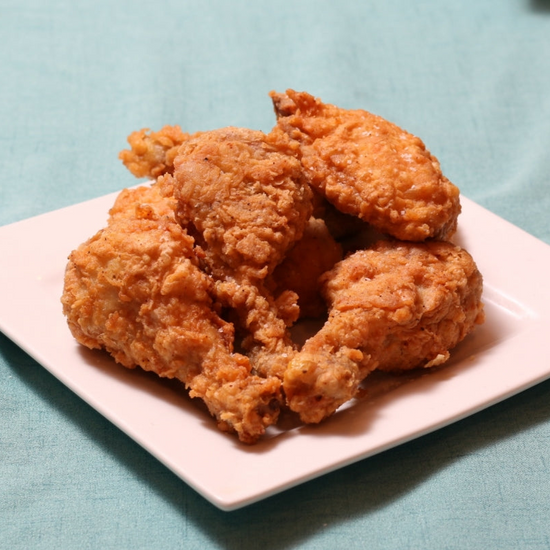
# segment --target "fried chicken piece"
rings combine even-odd
[[[178,202],[177,215],[179,221],[195,239],[201,250],[202,266],[215,278],[218,298],[225,306],[237,309],[242,328],[250,334],[242,343],[250,354],[254,369],[263,376],[282,375],[287,363],[283,356],[292,352],[292,342],[286,331],[286,323],[277,310],[277,304],[269,294],[263,283],[265,279],[285,257],[286,253],[302,236],[312,211],[312,192],[304,181],[301,166],[298,160],[289,154],[284,141],[275,146],[268,143],[263,132],[230,127],[203,133],[190,139],[181,146],[174,162],[174,174],[162,176],[159,180],[166,195],[175,197]],[[285,316],[289,310],[286,303]]]
[[[70,329],[77,341],[91,349],[106,349],[116,361],[129,368],[139,366],[162,377],[179,379],[190,391],[190,396],[202,398],[223,431],[235,431],[244,443],[254,443],[265,431],[266,427],[276,422],[282,400],[279,378],[261,378],[252,374],[249,359],[233,351],[234,327],[220,318],[213,308],[213,282],[199,267],[194,251],[194,241],[175,220],[175,201],[162,197],[156,185],[123,191],[113,207],[107,227],[71,253],[66,271],[62,304]]]
[[[138,178],[147,177],[154,179],[163,174],[173,172],[173,163],[180,145],[191,136],[187,133],[183,132],[179,126],[170,126],[166,125],[159,131],[153,132],[146,128],[133,132],[126,138],[131,148],[120,152],[119,158],[132,174]]]
[[[150,186],[141,186],[130,189],[123,189],[118,195],[113,205],[109,211],[109,223],[123,219],[132,220],[138,219],[161,220],[175,224],[177,222],[175,214],[177,203],[173,197],[168,197],[162,194],[158,185],[154,184]]]
[[[237,316],[237,324],[245,335],[239,344],[246,352],[255,373],[261,376],[275,376],[282,380],[289,361],[297,352],[296,347],[287,328],[288,324],[277,302],[261,283],[255,284],[228,279],[215,281],[216,298],[226,307],[232,308]]]
[[[259,131],[230,127],[203,133],[190,139],[181,146],[175,161],[173,178],[164,177],[162,184],[178,201],[177,219],[197,238],[198,244],[204,249],[206,265],[217,278],[229,276],[252,281],[263,280],[283,259],[288,249],[301,238],[312,211],[312,193],[303,179],[300,163],[288,153],[284,145],[273,146],[266,142],[265,135]]]
[[[278,296],[289,290],[295,293],[298,297],[299,314],[301,318],[315,318],[326,314],[326,306],[320,292],[319,277],[343,258],[341,245],[334,240],[323,220],[311,217],[305,229],[303,236],[287,254],[283,262],[276,267],[269,281],[273,289],[273,295]]]
[[[465,250],[446,242],[413,243],[381,241],[371,249],[357,252],[337,264],[334,269],[322,276],[323,292],[330,306],[329,319],[318,333],[307,340],[299,354],[292,359],[285,373],[283,386],[290,408],[299,414],[303,422],[316,423],[331,415],[337,408],[356,394],[360,382],[373,370],[396,371],[441,365],[448,359],[450,350],[484,319],[481,297],[482,278],[472,258]]]
[[[287,90],[286,94],[271,92],[278,122],[268,138],[274,142],[289,137],[299,143],[299,156],[309,183],[341,211],[356,216],[398,239],[414,241],[422,241],[428,238],[446,239],[455,232],[460,209],[459,190],[442,174],[438,160],[428,152],[421,140],[384,119],[363,110],[347,110],[322,102],[307,93]]]

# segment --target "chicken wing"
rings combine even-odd
[[[373,225],[379,230],[401,240],[420,241],[433,237],[444,240],[454,234],[460,209],[459,190],[442,174],[438,160],[427,151],[421,140],[384,119],[363,110],[348,110],[324,103],[307,93],[287,90],[286,94],[271,92],[278,122],[268,138],[274,142],[290,137],[299,143],[298,155],[309,183],[344,213],[352,214]]]
[[[323,292],[330,306],[329,318],[319,332],[307,340],[299,354],[292,359],[285,373],[283,386],[290,408],[299,413],[303,422],[316,423],[330,415],[342,404],[354,396],[361,381],[375,369],[394,371],[441,365],[448,359],[450,350],[484,319],[482,300],[482,278],[472,258],[465,250],[446,242],[412,243],[382,241],[371,249],[357,252],[337,264],[334,269],[322,276]]]

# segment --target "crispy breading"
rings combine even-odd
[[[216,297],[218,301],[235,312],[235,322],[241,334],[240,347],[246,352],[255,373],[265,377],[275,376],[282,380],[290,358],[294,356],[297,350],[289,332],[284,314],[281,315],[280,306],[262,284],[252,284],[246,281],[240,283],[233,279],[215,281],[215,287]]]
[[[286,94],[271,92],[278,120],[269,138],[275,143],[289,138],[299,143],[298,155],[309,183],[344,213],[352,214],[368,222],[381,231],[403,240],[422,241],[428,238],[448,239],[455,231],[460,210],[459,190],[442,174],[439,163],[420,139],[382,118],[363,110],[348,110],[327,104],[305,92],[287,90]]]
[[[292,359],[285,373],[283,386],[290,408],[299,413],[303,422],[319,422],[331,414],[341,405],[354,396],[361,381],[373,370],[395,371],[441,365],[448,359],[449,353],[484,317],[482,299],[482,278],[471,256],[464,250],[452,244],[443,242],[413,243],[381,241],[371,249],[357,252],[337,264],[334,269],[322,276],[323,292],[330,306],[329,318],[319,332],[307,340],[299,354]]]
[[[180,379],[190,391],[190,396],[202,398],[222,430],[235,431],[243,442],[252,443],[265,432],[266,427],[276,422],[281,403],[280,380],[276,378],[262,378],[252,375],[248,358],[233,351],[234,328],[215,312],[212,296],[214,290],[212,280],[199,269],[199,263],[194,253],[194,241],[175,220],[173,202],[160,195],[157,186],[122,192],[112,209],[108,225],[71,254],[66,272],[62,304],[71,330],[77,341],[90,348],[105,349],[120,363],[129,368],[139,366],[160,376]]]
[[[303,236],[287,254],[283,262],[276,267],[269,281],[273,293],[278,296],[289,290],[295,293],[298,297],[299,314],[300,318],[313,318],[323,316],[326,312],[326,305],[320,293],[319,278],[322,274],[331,269],[343,256],[342,247],[330,234],[324,220],[311,217],[305,229]]]
[[[189,138],[190,134],[183,132],[179,126],[172,126],[166,125],[159,131],[153,132],[146,128],[131,133],[127,139],[130,146],[130,150],[124,150],[119,153],[119,158],[132,174],[139,178],[145,177],[156,178],[165,173],[172,173],[174,160],[180,145]]]
[[[278,305],[262,282],[285,257],[287,252],[302,236],[312,211],[312,192],[304,181],[300,163],[286,149],[286,145],[276,146],[266,143],[265,134],[259,131],[230,127],[204,133],[190,139],[181,146],[174,162],[174,174],[158,178],[166,193],[177,198],[177,219],[195,238],[201,250],[201,265],[216,281],[217,298],[225,306],[237,310],[240,327],[246,334],[242,344],[250,357],[255,370],[265,376],[275,374],[281,377],[286,365],[284,354],[291,355],[294,347],[287,332],[289,304],[285,303],[283,312],[279,313]]]
[[[69,255],[62,300],[64,313],[76,341],[90,348],[104,349],[127,368],[138,367],[184,382],[191,397],[202,398],[221,430],[236,432],[241,442],[254,443],[277,419],[281,408],[289,407],[306,423],[319,423],[356,395],[360,384],[374,370],[395,372],[439,366],[447,360],[451,349],[483,321],[482,278],[470,254],[447,241],[455,232],[460,211],[459,191],[442,173],[438,162],[419,138],[364,110],[348,110],[327,104],[307,93],[289,90],[284,94],[271,92],[278,122],[270,133],[232,127],[192,134],[184,133],[179,126],[166,126],[156,133],[145,129],[129,134],[129,148],[118,155],[133,175],[157,180],[153,185],[122,191],[111,208],[107,226]],[[292,340],[290,328],[302,317],[314,317],[323,327],[303,342],[303,324],[296,327],[297,343]]]
[[[178,201],[178,219],[197,239],[198,244],[204,249],[204,261],[209,270],[219,278],[230,276],[252,280],[263,280],[283,259],[287,251],[302,235],[312,211],[312,193],[304,180],[300,164],[296,159],[286,153],[286,148],[267,144],[263,132],[230,127],[203,133],[190,139],[181,146],[175,159],[173,176],[161,178],[162,184]]]

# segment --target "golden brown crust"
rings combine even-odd
[[[311,191],[304,181],[299,161],[287,153],[286,144],[275,146],[267,142],[265,134],[259,131],[230,127],[204,133],[191,139],[181,146],[175,160],[173,176],[164,176],[160,181],[167,195],[173,194],[178,203],[177,215],[179,221],[196,239],[201,251],[201,265],[214,278],[217,299],[226,307],[235,310],[240,330],[245,334],[241,344],[248,353],[254,370],[264,376],[276,375],[281,377],[289,357],[295,350],[286,329],[296,308],[291,295],[287,294],[277,302],[262,282],[285,257],[287,252],[302,236],[313,208]]]
[[[147,177],[154,179],[163,174],[173,172],[173,163],[180,145],[191,136],[187,133],[183,132],[179,126],[167,126],[156,132],[152,132],[147,128],[132,132],[127,139],[130,146],[130,150],[124,150],[119,153],[119,158],[132,174],[138,178]]]
[[[164,178],[163,185],[169,188],[178,202],[178,217],[181,224],[191,230],[205,251],[205,264],[220,279],[228,275],[255,280],[264,279],[283,259],[287,250],[301,237],[312,211],[311,192],[304,180],[299,162],[283,150],[267,143],[263,132],[231,127],[204,133],[189,140],[181,146],[174,163],[173,179]]]
[[[330,306],[329,318],[322,329],[307,341],[299,354],[294,357],[285,373],[284,390],[291,409],[299,413],[304,422],[318,422],[335,411],[337,407],[354,396],[361,381],[375,369],[393,371],[440,365],[449,358],[449,351],[483,320],[483,306],[481,302],[482,278],[472,258],[465,250],[446,242],[414,243],[382,241],[371,249],[357,252],[336,265],[334,269],[322,276],[323,292]]]
[[[322,317],[326,311],[326,305],[320,293],[319,277],[334,266],[343,257],[342,246],[334,240],[323,220],[311,217],[305,229],[303,236],[287,254],[284,260],[275,269],[269,282],[275,295],[279,296],[289,290],[295,293],[298,298],[299,314],[300,318],[311,318]]]
[[[156,133],[145,129],[129,135],[130,150],[121,151],[120,158],[134,176],[156,178],[154,185],[122,191],[114,202],[107,226],[72,253],[67,266],[62,304],[71,332],[85,347],[105,349],[120,363],[131,369],[137,366],[183,382],[192,397],[202,398],[222,431],[235,431],[242,442],[254,443],[277,418],[281,407],[287,405],[307,423],[318,423],[355,395],[362,380],[374,370],[397,371],[440,365],[449,357],[449,351],[483,320],[482,279],[469,253],[443,240],[454,234],[460,209],[458,189],[442,175],[439,164],[419,139],[377,116],[361,110],[346,110],[324,103],[309,94],[288,90],[286,94],[271,93],[279,122],[270,133],[232,127],[189,135],[176,126],[166,126]],[[288,329],[301,317],[328,318],[324,326],[299,349]],[[385,239],[363,251],[378,238]]]
[[[66,272],[62,304],[71,330],[77,341],[90,348],[105,349],[120,363],[129,368],[140,366],[163,377],[177,378],[189,388],[191,397],[201,397],[224,430],[235,430],[243,442],[252,443],[264,433],[266,427],[276,421],[281,403],[280,382],[277,378],[262,378],[252,375],[249,359],[233,352],[234,328],[215,313],[212,300],[213,284],[209,277],[200,270],[193,249],[194,241],[176,222],[169,203],[154,186],[123,192],[114,206],[108,225],[71,254]]]
[[[342,212],[355,215],[382,231],[402,240],[422,241],[428,238],[448,239],[455,231],[460,210],[459,191],[442,173],[437,159],[429,153],[421,140],[384,119],[363,110],[348,110],[324,103],[307,93],[287,90],[286,94],[271,92],[278,121],[269,138],[274,142],[290,138],[300,144],[299,155],[308,181]]]

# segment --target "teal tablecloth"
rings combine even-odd
[[[420,136],[440,161],[446,174],[467,196],[550,244],[550,2],[541,0],[400,0],[267,2],[263,1],[0,0],[0,226],[104,194],[135,183],[116,158],[130,130],[178,123],[189,132],[233,125],[269,130],[274,120],[267,92],[293,87],[345,107],[370,109]],[[550,382],[543,383],[513,398],[454,425],[241,510],[227,513],[210,505],[0,333],[0,548],[5,549],[185,548],[432,549],[489,549],[550,548]]]

